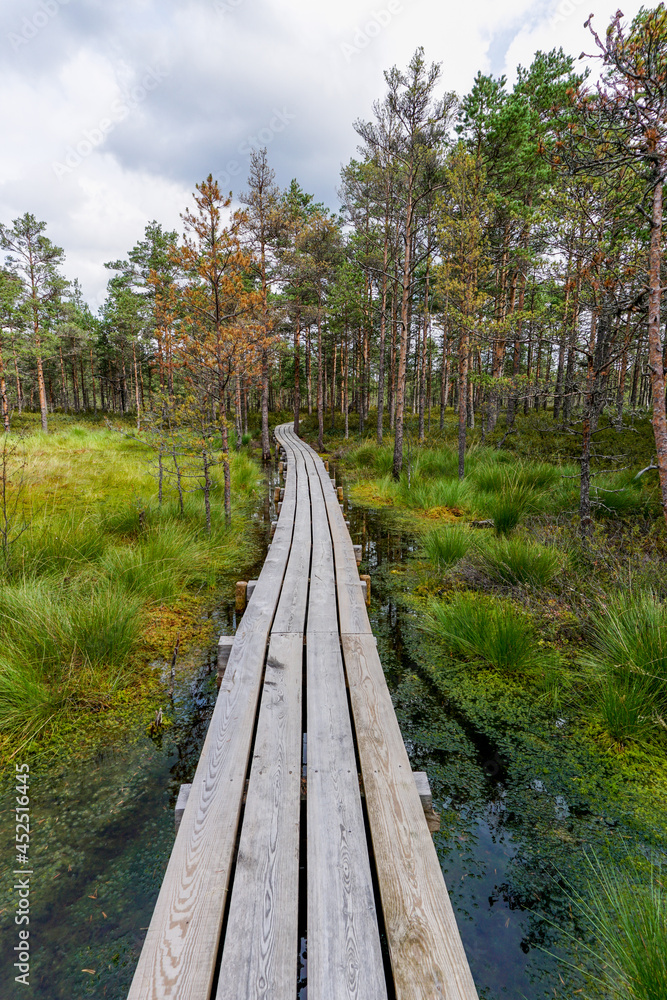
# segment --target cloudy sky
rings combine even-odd
[[[281,186],[295,176],[303,187],[334,209],[340,168],[357,150],[353,119],[370,117],[372,101],[384,94],[383,70],[394,64],[404,68],[417,46],[424,45],[428,60],[442,62],[442,89],[465,94],[478,70],[513,79],[517,64],[529,65],[534,52],[559,46],[576,56],[593,48],[582,23],[593,10],[599,32],[605,28],[619,0],[335,0],[60,0],[1,0],[0,221],[7,223],[28,210],[48,223],[47,235],[67,251],[66,276],[79,278],[93,308],[102,302],[108,277],[103,262],[126,254],[153,218],[177,230],[195,184],[210,173],[236,195],[245,187],[250,147],[265,145]],[[633,0],[622,7],[630,19],[642,4]]]

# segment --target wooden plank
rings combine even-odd
[[[359,574],[350,535],[333,486],[322,462],[317,455],[305,442],[301,442],[311,458],[321,483],[333,545],[340,634],[372,634]]]
[[[308,454],[305,465],[308,471],[310,484],[310,498],[312,513],[312,560],[310,572],[311,583],[308,612],[307,633],[316,632],[338,632],[338,616],[332,543],[329,530],[325,504],[320,482],[312,457]]]
[[[206,738],[189,796],[127,1000],[207,1000],[211,988],[244,787],[266,645],[266,634],[256,631],[237,636]]]
[[[240,623],[175,843],[128,996],[128,1000],[207,1000],[211,989],[241,808],[269,630],[277,607],[291,545],[296,499],[296,472],[293,468],[287,477],[285,499],[273,543],[261,571],[253,598]]]
[[[296,477],[296,509],[289,561],[272,631],[279,633],[298,632],[303,633],[305,620],[308,592],[311,551],[311,513],[309,481],[302,450],[292,451],[290,444],[286,442],[290,470],[293,465]]]
[[[307,790],[308,952],[308,1000],[386,1000],[386,990],[366,839],[338,633],[329,634],[309,633],[307,641],[307,720],[308,742]]]
[[[436,997],[451,1000],[477,1000],[477,995],[435,849],[428,828],[373,637],[344,635],[342,643],[372,839],[397,1000],[431,1000]]]
[[[293,1000],[296,994],[298,939],[300,777],[301,757],[301,693],[303,650],[303,634],[294,633],[283,635],[272,633],[270,642],[256,738],[231,900],[229,917],[216,996],[217,1000]]]

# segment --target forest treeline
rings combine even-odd
[[[292,410],[297,431],[301,412],[318,415],[319,444],[337,412],[363,434],[394,435],[393,476],[401,476],[406,419],[420,438],[443,427],[448,406],[458,413],[459,475],[464,477],[467,429],[477,426],[488,441],[513,432],[518,412],[546,411],[554,432],[581,435],[580,523],[585,534],[591,525],[591,468],[595,435],[603,416],[620,430],[631,413],[651,411],[663,505],[667,519],[667,426],[664,371],[667,355],[663,329],[662,194],[667,161],[667,13],[663,3],[624,24],[620,12],[600,37],[589,19],[587,33],[600,74],[594,86],[574,58],[559,50],[536,54],[530,67],[519,67],[515,83],[479,73],[468,95],[441,93],[439,64],[429,64],[419,48],[406,69],[385,72],[385,93],[354,126],[359,138],[358,156],[341,169],[339,212],[329,211],[295,181],[279,189],[264,149],[253,149],[247,186],[234,204],[211,175],[198,186],[180,234],[152,221],[125,259],[109,262],[108,296],[97,316],[86,306],[79,284],[62,278],[63,251],[46,237],[46,225],[29,213],[0,229],[5,262],[0,272],[0,400],[5,430],[10,431],[12,410],[39,409],[44,431],[53,410],[136,413],[137,428],[153,436],[160,457],[175,450],[174,435],[185,424],[197,432],[205,470],[219,449],[225,471],[225,508],[229,512],[229,430],[240,444],[251,413],[261,414],[263,456],[270,457],[269,412]]]

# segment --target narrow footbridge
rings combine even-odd
[[[283,501],[268,555],[235,636],[214,712],[130,992],[128,1000],[296,1000],[299,927],[307,927],[307,1000],[476,1000],[477,996],[371,630],[354,550],[335,488],[318,455],[283,424],[275,435],[287,461]],[[306,780],[302,780],[305,744],[307,748]]]

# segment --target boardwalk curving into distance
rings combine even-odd
[[[353,547],[334,488],[319,456],[283,424],[274,434],[287,459],[284,496],[273,540],[255,588],[237,632],[181,823],[128,997],[134,1000],[292,1000],[297,996],[298,923],[307,923],[307,984],[309,1000],[476,1000],[477,996],[370,627]],[[304,733],[307,737],[306,830],[302,830],[301,780]],[[305,887],[298,866],[306,843]],[[384,933],[390,961],[385,963],[380,939]]]

